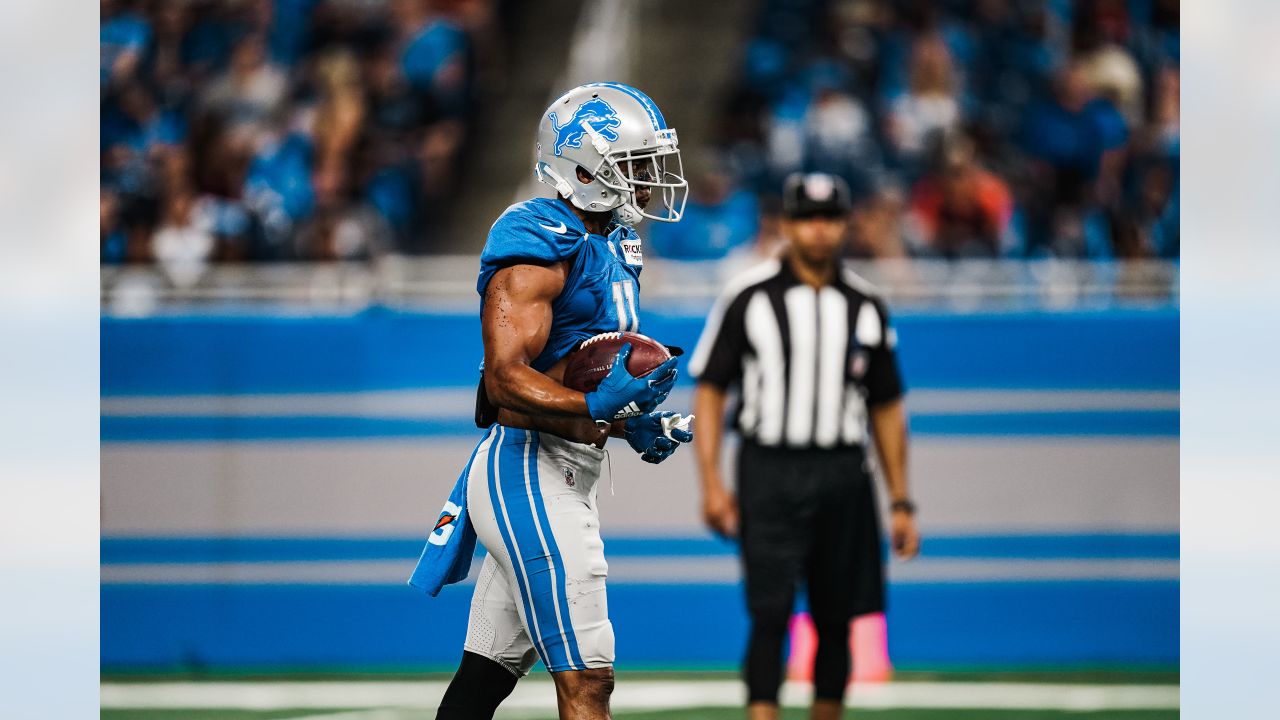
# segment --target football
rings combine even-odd
[[[563,384],[567,387],[583,392],[593,391],[608,373],[620,348],[629,342],[632,347],[627,363],[627,369],[634,377],[642,377],[673,356],[666,346],[644,335],[628,332],[612,332],[597,335],[585,340],[573,350],[565,367]]]

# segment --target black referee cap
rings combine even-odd
[[[825,173],[803,173],[797,172],[788,176],[784,183],[783,196],[783,211],[788,218],[799,218],[819,216],[843,216],[851,209],[851,196],[849,188],[845,181],[838,176]]]

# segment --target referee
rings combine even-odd
[[[906,480],[907,439],[895,339],[884,304],[870,285],[841,265],[840,257],[850,204],[849,189],[841,178],[824,174],[794,174],[783,185],[784,233],[788,241],[780,257],[736,276],[714,307],[689,366],[697,381],[693,410],[702,425],[695,441],[703,492],[703,516],[709,527],[724,536],[740,536],[751,630],[744,669],[751,720],[776,720],[783,665],[783,647],[797,587],[803,582],[819,640],[815,662],[813,720],[839,719],[850,669],[849,626],[852,617],[884,609],[884,577],[876,503],[866,452],[868,421],[892,503],[892,549],[904,560],[918,553],[919,539]],[[737,460],[737,499],[726,489],[720,470],[722,426],[729,389],[741,391],[733,422],[742,439]]]

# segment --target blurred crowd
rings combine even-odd
[[[190,284],[210,261],[359,259],[390,250],[411,253],[426,251],[456,185],[460,153],[473,119],[477,47],[491,41],[493,1],[476,0],[103,0],[101,4],[101,258],[104,263],[156,261],[178,285]]]
[[[691,200],[683,223],[650,229],[656,255],[702,259],[766,253],[777,240],[777,192],[785,175],[798,170],[834,172],[848,180],[857,200],[850,231],[850,254],[862,258],[1177,258],[1179,253],[1179,4],[1171,0],[763,0],[754,34],[747,42],[738,81],[720,116],[721,149],[698,164],[705,170],[691,181]]]
[[[717,114],[719,147],[687,150],[697,169],[684,221],[677,224],[650,223],[645,235],[657,257],[684,259],[746,258],[770,251],[779,239],[777,192],[785,175],[798,170],[832,171],[847,179],[856,197],[849,248],[854,257],[1178,258],[1179,248],[1179,0],[760,0],[755,30],[746,38],[737,81]],[[365,259],[388,252],[431,253],[448,210],[466,182],[464,151],[477,106],[477,77],[504,44],[496,29],[503,0],[101,0],[101,256],[103,263],[158,262],[175,285],[193,285],[212,261]]]

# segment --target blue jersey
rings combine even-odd
[[[558,199],[535,199],[510,206],[493,225],[483,250],[477,288],[482,300],[487,286],[498,269],[518,264],[547,264],[564,261],[569,264],[565,285],[552,304],[552,325],[544,349],[531,365],[544,372],[583,340],[603,332],[638,331],[639,274],[643,264],[639,236],[627,226],[611,226],[607,235],[589,234],[581,220]],[[466,507],[471,462],[463,471],[433,529],[409,583],[434,597],[445,585],[459,581],[467,576],[477,537]],[[478,405],[477,423],[489,428],[494,420],[480,420],[485,411]]]
[[[605,332],[624,331],[639,332],[639,276],[643,263],[640,238],[631,227],[614,225],[607,236],[589,233],[581,220],[560,200],[539,198],[511,205],[499,218],[491,229],[481,256],[481,266],[477,287],[483,301],[485,289],[495,273],[501,268],[523,263],[544,265],[564,261],[570,264],[564,288],[552,305],[552,326],[543,352],[531,363],[534,369],[545,371],[584,339]]]

